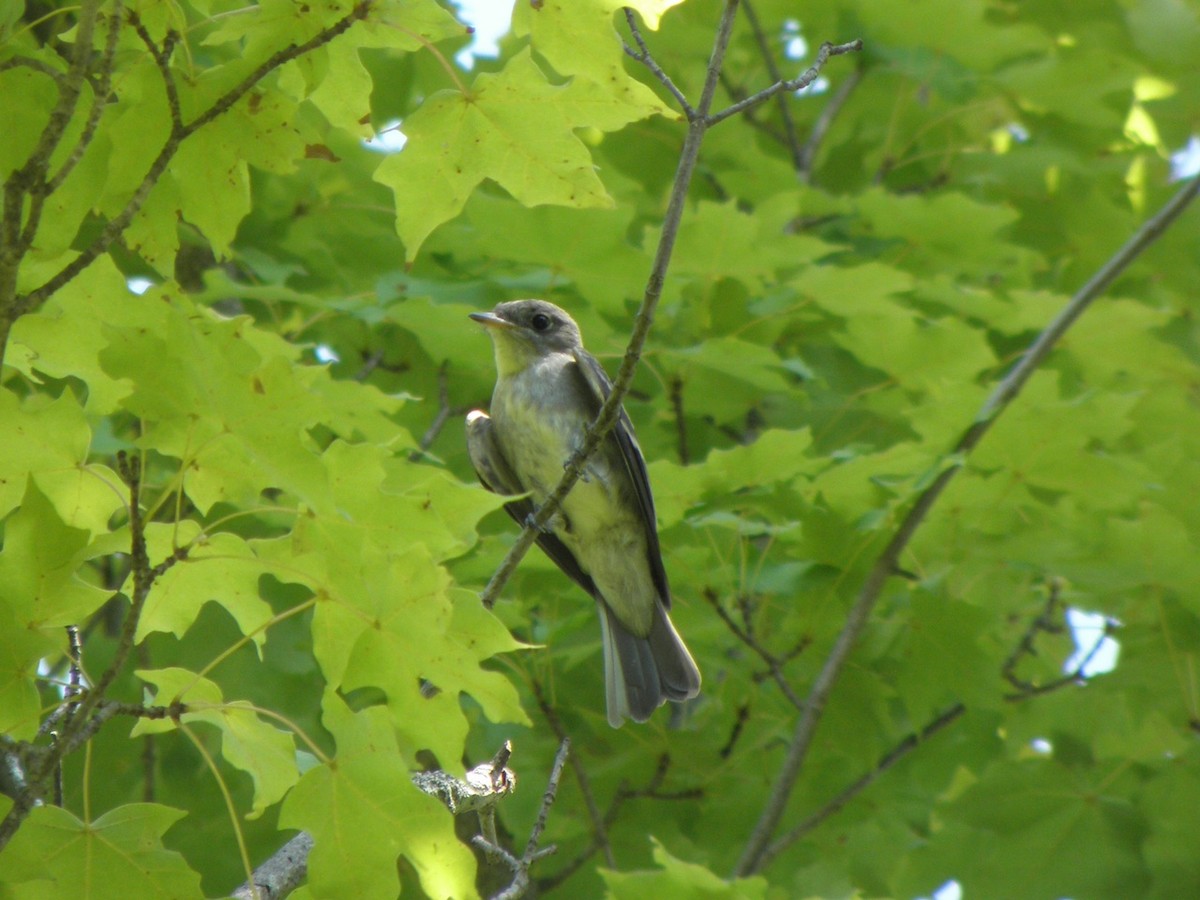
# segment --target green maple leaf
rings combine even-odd
[[[394,191],[398,231],[411,261],[432,229],[459,214],[473,190],[485,179],[492,179],[523,205],[557,204],[575,207],[612,207],[613,201],[598,178],[588,148],[574,133],[574,129],[588,126],[610,131],[642,116],[641,112],[586,82],[564,86],[550,85],[526,49],[513,58],[500,73],[478,75],[469,92],[442,91],[435,94],[403,124],[409,141],[402,152],[382,162],[374,177]]]
[[[409,775],[413,763],[398,751],[392,718],[378,706],[352,714],[337,695],[328,693],[324,703],[324,725],[337,739],[338,757],[327,764],[308,770],[285,800],[280,819],[281,827],[305,829],[316,841],[309,858],[309,890],[313,898],[358,898],[362,900],[391,900],[397,896],[396,856],[403,853],[416,868],[428,897],[472,898],[477,896],[473,885],[474,861],[470,851],[455,838],[452,816],[442,805],[413,786]]]
[[[186,813],[159,804],[137,803],[118,807],[87,823],[61,807],[48,805],[35,808],[5,851],[4,878],[7,896],[24,900],[123,900],[132,896],[152,900],[201,900],[200,876],[189,868],[181,855],[162,846],[162,835]]]

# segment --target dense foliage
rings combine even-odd
[[[500,840],[522,855],[561,737],[574,743],[542,841],[559,847],[530,871],[541,893],[586,897],[921,896],[955,878],[967,897],[1173,898],[1200,894],[1195,812],[1200,806],[1200,324],[1200,215],[1185,212],[1072,328],[975,450],[954,452],[998,381],[1076,291],[1175,191],[1170,154],[1194,138],[1200,106],[1200,5],[1194,0],[854,0],[742,2],[715,93],[715,112],[811,65],[818,43],[863,40],[863,50],[830,58],[813,88],[775,95],[705,133],[652,328],[625,403],[648,460],[678,624],[705,675],[702,696],[641,726],[607,726],[593,604],[536,551],[525,558],[490,612],[478,598],[518,531],[469,469],[461,416],[487,404],[494,378],[490,344],[465,315],[514,297],[543,296],[573,313],[591,351],[616,372],[658,252],[688,123],[666,82],[624,50],[639,43],[692,106],[700,99],[724,2],[641,0],[628,21],[615,0],[519,0],[498,58],[455,63],[469,30],[436,0],[104,0],[72,5],[0,2],[0,181],[0,518],[0,898],[223,897],[299,829],[315,837],[304,897],[469,897],[503,889],[512,873],[474,853],[441,803],[413,787],[409,773],[436,765],[459,775],[511,739],[519,789],[499,805]],[[821,706],[810,696],[877,561],[922,490],[956,472],[914,531]],[[793,788],[778,781],[804,711],[821,713]],[[1108,631],[1120,650],[1103,675],[1082,664]],[[1068,610],[1102,613],[1108,628],[1091,633],[1066,627]],[[747,841],[772,804],[783,814],[753,853]],[[408,141],[397,153],[379,135],[399,128]]]

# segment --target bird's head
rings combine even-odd
[[[495,347],[497,367],[501,375],[514,374],[523,370],[535,361],[555,353],[571,353],[582,345],[580,332],[575,322],[564,310],[548,301],[529,299],[501,303],[490,312],[469,314],[472,319],[486,327]]]

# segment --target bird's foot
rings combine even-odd
[[[545,534],[552,535],[563,525],[564,520],[562,514],[557,512],[551,516],[545,525],[539,527],[536,520],[538,510],[536,510],[527,516],[524,523],[525,527],[533,528]]]

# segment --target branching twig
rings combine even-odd
[[[478,835],[473,842],[486,852],[501,859],[513,870],[514,878],[509,887],[495,896],[492,900],[516,900],[526,893],[530,885],[529,870],[534,863],[556,852],[557,848],[553,845],[542,849],[538,847],[552,806],[555,800],[562,773],[569,751],[570,741],[565,738],[561,741],[548,781],[541,805],[523,855],[519,860],[496,844]]]
[[[1062,630],[1060,595],[1062,585],[1060,579],[1053,579],[1050,583],[1045,604],[1039,615],[1033,618],[1019,641],[1003,664],[1001,672],[1003,677],[1019,692],[1027,694],[1036,692],[1037,686],[1017,676],[1015,669],[1023,658],[1037,655],[1035,644],[1038,635],[1044,633],[1056,633]]]
[[[936,717],[924,726],[918,733],[910,734],[881,758],[874,768],[839,792],[818,810],[806,818],[763,851],[760,866],[766,866],[781,852],[845,807],[852,799],[865,790],[919,745],[958,720],[966,711],[966,707],[960,702]]]
[[[768,847],[763,854],[762,866],[766,866],[781,852],[845,807],[853,798],[865,790],[902,759],[931,737],[955,722],[968,710],[960,701],[935,717],[918,731],[907,736],[881,758],[874,768],[839,792],[818,810],[807,817]],[[1032,686],[1026,691],[1006,695],[1004,699],[1009,702],[1020,702],[1055,691],[1072,684],[1080,684],[1087,680],[1086,669],[1108,635],[1106,630],[1096,641],[1083,658],[1069,673],[1044,685]],[[1032,623],[1009,660],[1033,649],[1026,644],[1029,635],[1037,633],[1046,617],[1040,614]],[[1007,678],[1007,661],[1001,673]]]
[[[420,461],[438,437],[448,421],[462,415],[466,408],[451,406],[449,396],[448,371],[448,364],[444,361],[438,372],[438,410],[432,422],[418,443],[419,449],[412,452],[409,457],[410,462]]]
[[[718,113],[707,116],[706,120],[709,127],[756,106],[783,92],[791,92],[803,89],[816,80],[821,71],[830,57],[858,51],[862,49],[862,40],[857,40],[835,46],[827,41],[821,45],[813,64],[801,75],[795,79],[777,82],[767,88],[731,105]]]
[[[843,628],[811,688],[771,794],[734,871],[741,877],[760,871],[764,863],[764,855],[784,811],[809,750],[824,707],[854,644],[863,630],[887,579],[895,572],[900,555],[955,474],[963,467],[965,458],[1018,393],[1067,329],[1123,270],[1149,246],[1182,213],[1200,191],[1200,178],[1194,177],[1149,221],[1079,290],[1055,320],[1037,338],[1006,377],[997,386],[945,462],[945,468],[917,498],[868,574]]]
[[[484,810],[494,810],[495,805],[514,790],[516,778],[507,765],[512,751],[511,744],[506,740],[493,759],[470,770],[462,780],[443,771],[417,772],[410,776],[415,787],[441,801],[451,813],[456,815],[474,811],[482,815]],[[231,895],[238,900],[281,900],[302,884],[307,876],[307,861],[314,844],[314,838],[306,832],[301,832],[255,869],[250,880],[237,888]]]
[[[618,787],[603,818],[605,832],[615,824],[620,810],[627,801],[642,798],[672,801],[703,798],[703,789],[691,788],[678,791],[662,791],[661,787],[669,770],[671,760],[668,754],[663,753],[659,758],[654,775],[644,787],[632,788],[625,780]],[[564,867],[552,875],[537,882],[539,892],[547,892],[565,881],[583,866],[599,849],[599,843],[595,839]]]
[[[181,131],[184,127],[181,105],[176,82],[170,68],[170,59],[174,48],[179,39],[179,34],[172,29],[167,30],[161,48],[157,45],[145,27],[136,11],[131,11],[129,15],[130,23],[154,60],[165,90],[173,132]]]
[[[112,83],[113,65],[121,25],[123,5],[122,0],[115,0],[108,16],[108,28],[104,53],[93,89],[92,105],[82,131],[70,154],[55,174],[47,180],[44,191],[47,196],[55,192],[77,165],[94,138],[104,110],[109,101],[108,94]],[[31,230],[29,236],[31,242],[34,235]]]
[[[722,605],[714,589],[706,588],[702,595],[735,637],[760,657],[767,667],[766,673],[755,677],[756,682],[769,678],[774,681],[791,704],[798,710],[803,710],[804,703],[795,693],[783,673],[784,666],[805,650],[811,641],[804,636],[782,657],[776,655],[767,649],[755,635],[748,608],[743,610],[744,625],[739,625]]]
[[[641,63],[662,83],[675,99],[687,118],[691,120],[695,115],[695,110],[682,92],[653,58],[637,23],[634,11],[626,6],[624,13],[631,34],[640,49],[636,51],[627,44],[624,44],[624,50],[627,55]]]

